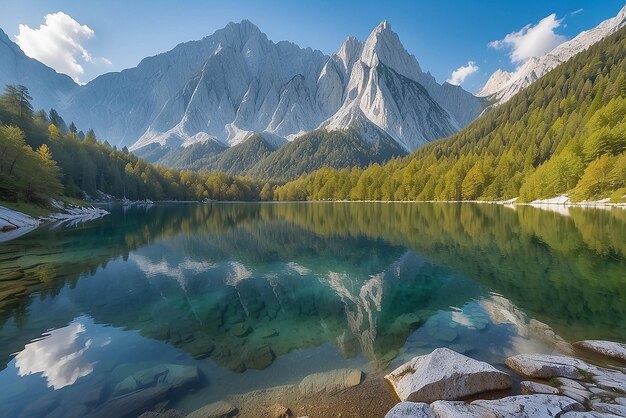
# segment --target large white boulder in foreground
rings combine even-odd
[[[574,346],[577,348],[586,350],[609,357],[626,362],[626,344],[623,344],[615,342],[596,340],[585,340],[574,343]]]
[[[533,395],[525,395],[511,396],[496,400],[478,400],[471,403],[472,406],[478,406],[493,412],[499,418],[523,418],[546,417],[557,417],[565,412],[572,411],[584,411],[584,407],[576,401],[564,396],[539,394]]]
[[[512,385],[509,375],[484,362],[477,361],[446,348],[438,348],[429,354],[415,357],[384,377],[389,381],[402,401],[425,402],[433,402],[437,400],[459,400],[479,393],[509,389]]]

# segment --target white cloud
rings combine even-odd
[[[95,33],[89,26],[80,24],[70,16],[62,12],[45,15],[45,23],[36,28],[32,28],[24,24],[19,24],[19,34],[15,37],[17,43],[27,56],[38,60],[58,71],[69,75],[79,82],[79,78],[84,74],[84,69],[82,64],[87,63],[98,65],[111,65],[110,61],[105,58],[92,57],[84,45],[88,40],[94,37]]]
[[[458,85],[462,84],[467,77],[479,70],[479,68],[473,61],[469,61],[467,66],[462,66],[457,69],[453,71],[451,77],[446,81],[449,83],[454,85]]]
[[[507,34],[503,39],[490,42],[487,46],[497,49],[510,49],[509,55],[513,63],[522,63],[532,57],[538,57],[542,56],[566,40],[564,36],[555,33],[554,30],[561,26],[563,19],[557,19],[555,14],[551,14],[539,22],[535,25],[529,24],[518,31]]]
[[[584,11],[583,7],[578,9],[570,13],[570,16],[573,16]]]

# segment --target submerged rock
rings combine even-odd
[[[171,389],[169,386],[160,386],[141,390],[125,396],[114,398],[103,405],[96,413],[92,415],[95,418],[126,417],[137,416],[159,402],[167,399]]]
[[[452,342],[456,339],[458,335],[458,331],[453,328],[429,328],[429,334],[435,339],[442,341],[448,342]]]
[[[159,386],[167,386],[176,389],[195,384],[200,381],[200,373],[197,367],[173,364],[166,364],[164,365],[158,365],[135,373],[127,377],[115,386],[114,392],[114,396],[120,396],[143,388]]]
[[[232,334],[237,337],[242,338],[249,334],[252,330],[250,326],[244,323],[238,323],[234,325],[233,325],[231,329]]]
[[[269,346],[263,346],[258,348],[247,351],[245,355],[244,364],[245,368],[261,370],[266,368],[270,366],[274,360],[275,356],[273,352]]]
[[[585,340],[574,343],[574,347],[592,352],[625,362],[626,362],[626,344],[623,344],[614,342],[597,340]]]
[[[332,371],[312,374],[305,377],[298,386],[301,394],[308,396],[323,392],[327,394],[333,394],[360,384],[364,373],[357,369],[339,369]]]
[[[385,376],[394,388],[398,396],[402,401],[431,402],[438,400],[458,400],[478,393],[508,389],[512,386],[511,378],[505,373],[484,362],[477,361],[446,348],[440,348],[427,355],[416,357]]]
[[[188,414],[186,418],[226,418],[234,416],[237,414],[237,408],[229,403],[224,401],[219,401],[206,405],[199,409]]]
[[[478,400],[471,403],[472,406],[479,406],[495,413],[498,418],[523,418],[546,417],[556,417],[565,412],[572,411],[584,411],[584,407],[577,402],[565,396],[538,394],[526,395],[511,396],[496,400]]]

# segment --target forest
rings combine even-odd
[[[97,137],[93,130],[79,131],[73,122],[68,125],[55,109],[34,111],[27,87],[9,84],[0,98],[0,201],[46,203],[51,198],[65,197],[84,199],[107,197],[160,200],[377,200],[420,201],[505,200],[515,198],[525,202],[567,194],[574,201],[607,198],[614,202],[626,202],[626,29],[623,29],[558,67],[503,105],[492,110],[455,135],[424,146],[408,156],[395,158],[384,164],[373,163],[363,169],[357,164],[364,158],[352,133],[341,135],[317,131],[309,134],[311,141],[288,144],[271,155],[282,155],[261,169],[245,158],[250,152],[216,150],[224,161],[263,178],[274,178],[271,182],[219,172],[177,170],[151,164],[129,152],[125,147],[120,150]],[[325,161],[308,161],[311,146],[327,148]],[[279,183],[299,172],[302,164],[322,167],[285,184]],[[248,144],[254,154],[272,152],[261,138]],[[395,150],[382,147],[376,150],[384,161],[394,154]],[[353,168],[334,169],[342,162],[352,162]],[[178,158],[194,161],[196,157],[182,153]],[[216,168],[226,171],[228,167],[216,161]],[[277,160],[290,161],[291,169]]]
[[[383,165],[373,164],[366,168],[338,169],[324,168],[305,175],[276,189],[275,198],[281,200],[388,200],[416,201],[506,200],[518,197],[521,203],[568,194],[573,201],[608,198],[615,202],[626,202],[626,29],[622,29],[553,70],[505,104],[494,109],[451,137],[428,144],[407,157],[394,159]]]
[[[120,151],[106,141],[99,140],[93,130],[79,131],[73,122],[68,125],[55,109],[34,111],[28,89],[19,85],[7,85],[0,99],[0,201],[34,203],[45,207],[51,198],[101,199],[107,195],[117,198],[164,200],[257,200],[264,185],[252,179],[218,173],[182,171],[155,166],[133,155],[124,147]]]

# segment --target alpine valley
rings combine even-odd
[[[18,68],[16,72],[0,71],[0,84],[19,83],[30,85],[31,78],[39,80],[31,89],[35,107],[56,107],[64,118],[93,129],[110,143],[119,147],[127,146],[137,155],[149,161],[174,167],[219,170],[234,174],[248,173],[273,178],[292,178],[327,164],[334,167],[363,166],[406,154],[430,141],[453,134],[476,118],[483,109],[485,101],[454,85],[437,83],[433,76],[423,71],[415,57],[407,52],[387,21],[380,23],[364,42],[349,37],[332,57],[310,48],[304,49],[290,42],[273,42],[252,23],[245,20],[240,23],[232,23],[201,40],[184,43],[165,53],[142,60],[137,67],[103,75],[82,86],[27,57],[2,32],[1,39],[9,57],[7,69]],[[301,161],[296,168],[291,161]]]

